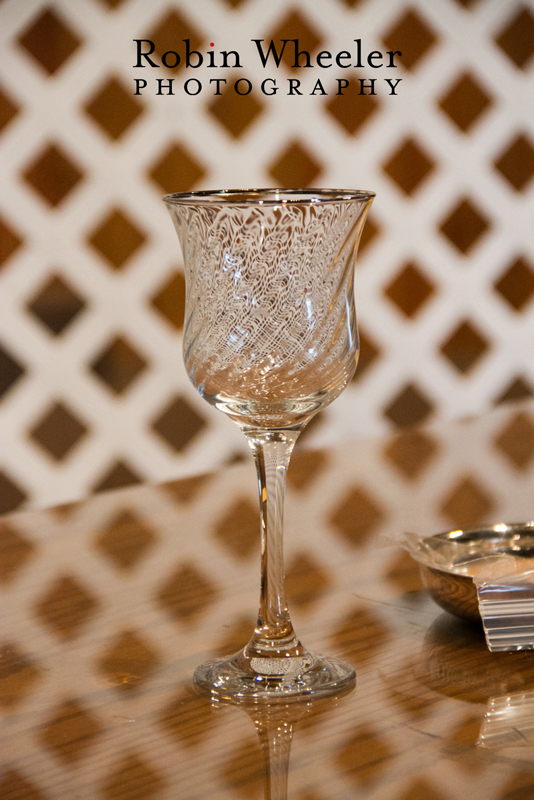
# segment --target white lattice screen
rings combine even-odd
[[[251,185],[316,185],[372,189],[378,193],[359,258],[356,287],[363,346],[358,378],[310,429],[304,443],[320,445],[438,416],[459,416],[478,412],[495,402],[530,395],[534,383],[532,295],[534,291],[534,110],[533,106],[534,0],[195,0],[4,0],[0,5],[0,137],[1,155],[0,240],[1,508],[63,502],[96,490],[143,480],[157,481],[211,468],[247,451],[240,432],[196,397],[181,367],[182,274],[178,244],[160,197],[166,191]],[[262,68],[252,39],[296,39],[309,53],[351,51],[353,65],[359,38],[364,56],[372,51],[402,50],[398,68]],[[134,38],[154,41],[156,57],[171,49],[185,55],[184,39],[202,53],[237,50],[243,69],[136,69]],[[156,78],[174,79],[175,96],[156,95]],[[376,77],[376,95],[358,95],[358,81]],[[192,74],[204,87],[196,96],[185,94],[183,84]],[[266,77],[276,78],[279,92],[268,97],[259,87]],[[238,96],[232,86],[239,77],[254,85],[250,94]],[[301,80],[302,96],[288,95],[288,79]],[[228,79],[219,96],[208,80],[213,77]],[[144,75],[148,86],[135,97],[133,80]],[[352,82],[344,96],[336,94],[338,78]],[[392,96],[384,77],[401,80]],[[326,94],[309,94],[320,77]]]

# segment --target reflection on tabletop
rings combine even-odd
[[[433,691],[464,702],[486,704],[486,712],[481,725],[476,745],[488,748],[497,748],[511,746],[531,746],[534,742],[534,659],[531,651],[492,653],[488,650],[481,626],[456,619],[447,613],[436,619],[426,634],[421,652],[414,660],[410,668],[419,686],[425,686]],[[399,682],[405,682],[399,675]]]
[[[258,735],[264,766],[264,800],[287,800],[288,780],[291,745],[296,724],[305,718],[308,726],[318,720],[321,715],[334,709],[342,698],[342,694],[325,698],[316,698],[308,701],[268,704],[264,702],[241,702],[221,701],[214,695],[211,702],[214,709],[232,704],[242,709],[251,719]],[[350,688],[343,693],[349,694],[355,690]]]
[[[4,800],[206,800],[260,800],[268,789],[259,737],[246,712],[236,706],[216,708],[192,691],[193,668],[207,658],[235,651],[247,641],[257,600],[258,520],[254,474],[247,462],[219,473],[155,487],[143,486],[100,495],[68,507],[14,514],[0,521],[0,589],[2,608],[0,647],[0,797]],[[417,566],[401,549],[377,546],[382,533],[391,537],[408,530],[421,534],[531,517],[534,480],[534,407],[528,403],[499,408],[477,419],[410,430],[386,439],[357,443],[316,453],[297,453],[288,477],[286,561],[288,596],[293,618],[310,648],[339,656],[357,668],[356,688],[349,696],[306,712],[294,727],[286,795],[293,800],[427,800],[431,799],[524,800],[534,796],[534,752],[531,747],[530,706],[534,689],[534,657],[528,653],[488,653],[481,627],[467,626],[442,612],[422,590]],[[262,723],[259,729],[272,746],[279,723]]]

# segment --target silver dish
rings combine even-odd
[[[512,556],[521,569],[523,559],[525,571],[534,568],[534,521],[517,523],[500,523],[490,527],[467,530],[458,530],[442,533],[419,540],[417,547],[411,549],[411,555],[419,564],[423,581],[435,602],[445,610],[461,618],[480,623],[477,593],[473,577],[487,558],[501,556]]]

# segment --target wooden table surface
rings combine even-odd
[[[477,419],[416,429],[379,441],[361,442],[321,452],[296,454],[290,471],[286,510],[287,585],[293,621],[302,641],[312,650],[338,655],[357,667],[357,688],[342,698],[256,712],[210,702],[192,690],[193,667],[215,654],[229,654],[245,643],[253,627],[259,592],[259,529],[253,461],[217,473],[156,487],[144,486],[100,495],[71,506],[14,514],[0,521],[1,634],[0,639],[0,799],[5,800],[243,800],[284,796],[276,784],[289,756],[288,797],[294,800],[455,800],[523,800],[534,797],[534,653],[489,654],[480,629],[461,623],[439,609],[422,589],[417,568],[400,548],[387,543],[407,530],[425,534],[486,523],[525,520],[534,517],[534,405],[528,402],[500,407]],[[517,725],[503,725],[495,710],[507,695],[518,707]],[[261,745],[271,740],[270,778],[266,777]]]

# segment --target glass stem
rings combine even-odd
[[[296,656],[303,654],[303,649],[294,632],[285,598],[283,548],[283,518],[286,477],[290,456],[300,431],[296,430],[249,430],[244,431],[254,456],[257,471],[261,522],[261,592],[257,626],[244,654],[249,657]]]

